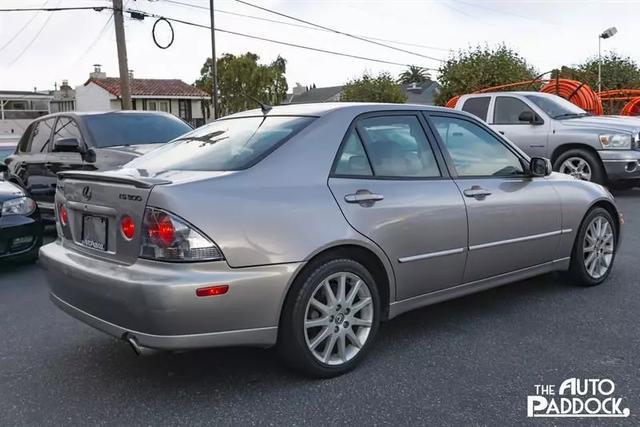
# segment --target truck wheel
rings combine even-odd
[[[573,176],[576,178],[601,184],[605,183],[605,173],[601,164],[594,154],[587,150],[583,149],[571,149],[560,155],[554,163],[553,170]]]

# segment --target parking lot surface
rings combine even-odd
[[[249,349],[215,349],[138,358],[125,343],[109,337],[63,314],[49,302],[44,270],[37,265],[0,267],[0,425],[201,424],[298,424],[321,425],[348,424],[513,425],[526,423],[526,396],[535,394],[535,384],[558,384],[566,378],[610,378],[617,384],[615,393],[631,411],[630,418],[614,420],[616,425],[640,423],[640,230],[640,190],[616,193],[626,221],[623,244],[610,279],[599,287],[582,289],[566,284],[561,275],[547,275],[411,312],[383,325],[369,357],[352,373],[330,380],[311,380],[295,375],[281,366],[273,350]],[[589,424],[612,424],[605,419],[590,419]],[[558,423],[553,419],[536,419],[536,423]]]

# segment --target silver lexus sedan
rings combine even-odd
[[[606,281],[614,261],[623,220],[610,193],[602,186],[553,172],[547,159],[529,157],[469,113],[416,105],[325,103],[284,106],[235,114],[195,130],[111,172],[64,172],[59,175],[55,205],[59,239],[41,249],[40,258],[47,269],[52,301],[65,312],[102,331],[129,342],[136,352],[242,345],[267,347],[277,345],[287,364],[317,378],[335,376],[354,368],[371,348],[379,323],[409,310],[552,271],[563,271],[577,285],[592,286]]]

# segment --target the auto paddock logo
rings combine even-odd
[[[570,378],[563,381],[558,388],[552,384],[547,385],[541,384],[535,385],[535,395],[527,396],[527,417],[627,417],[631,414],[629,408],[622,408],[622,398],[614,396],[616,388],[615,383],[609,379],[586,379]]]

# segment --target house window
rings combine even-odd
[[[179,107],[179,117],[186,121],[188,121],[192,119],[192,108],[191,101],[189,100],[180,100],[178,101]]]
[[[169,102],[169,101],[150,100],[148,101],[147,102],[147,110],[152,111],[159,111],[168,112],[170,111]]]

